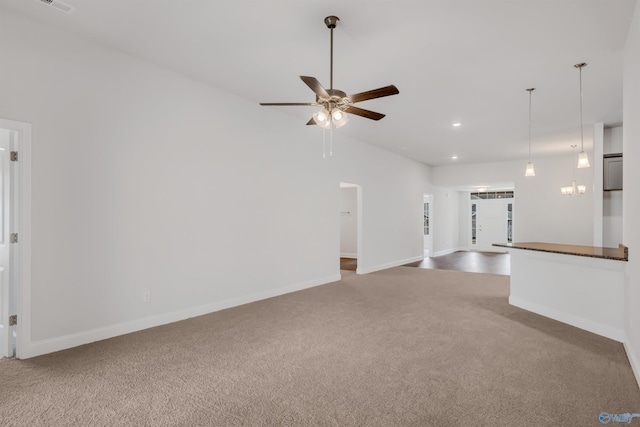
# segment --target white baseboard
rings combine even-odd
[[[630,345],[629,346],[628,341],[624,341],[624,348],[631,366],[633,372],[637,383],[640,388],[640,361]]]
[[[22,359],[38,356],[122,335],[195,317],[261,300],[338,281],[342,277],[338,274],[301,283],[230,299],[214,303],[201,305],[187,309],[148,317],[131,321],[55,338],[37,341],[23,344],[20,354]]]
[[[370,267],[362,267],[358,266],[356,272],[358,274],[365,274],[374,272],[403,265],[409,263],[421,261],[425,258],[421,255],[406,259],[394,261]]]
[[[468,249],[466,248],[462,248],[458,247],[460,248],[452,248],[435,252],[434,252],[432,256],[435,257],[449,254],[460,251],[468,251]]]
[[[576,316],[562,312],[517,298],[509,296],[509,304],[541,315],[579,328],[605,337],[623,343],[625,342],[625,333],[623,329],[619,329],[611,326],[599,323]]]
[[[340,257],[343,258],[356,259],[358,258],[356,253],[340,253]]]

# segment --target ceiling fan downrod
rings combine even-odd
[[[329,16],[324,19],[325,24],[330,30],[330,90],[334,89],[333,88],[333,29],[336,28],[337,22],[340,19],[336,16]]]

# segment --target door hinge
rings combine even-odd
[[[10,236],[10,243],[18,243],[18,233],[11,233]]]
[[[18,161],[18,152],[16,151],[11,151],[10,156],[10,160],[13,161]]]
[[[13,326],[17,325],[17,315],[13,315],[9,316],[9,326]]]

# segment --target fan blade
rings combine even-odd
[[[260,105],[265,106],[316,106],[319,104],[313,103],[260,103]]]
[[[306,124],[307,125],[316,125],[315,121],[312,117]]]
[[[347,99],[353,103],[355,103],[367,100],[388,96],[398,94],[399,90],[393,84],[388,86],[384,87],[352,95],[347,96]]]
[[[300,76],[304,83],[308,85],[314,92],[319,98],[323,98],[327,99],[331,97],[324,88],[319,82],[316,78],[312,77],[304,76]]]
[[[375,120],[379,120],[386,116],[383,114],[368,110],[359,108],[354,106],[348,106],[343,110],[349,113],[361,116],[370,119]]]

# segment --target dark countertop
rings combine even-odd
[[[623,261],[628,261],[628,248],[620,244],[618,248],[611,248],[575,245],[535,242],[517,242],[515,243],[494,243],[493,246],[514,249],[519,249],[571,255]]]

